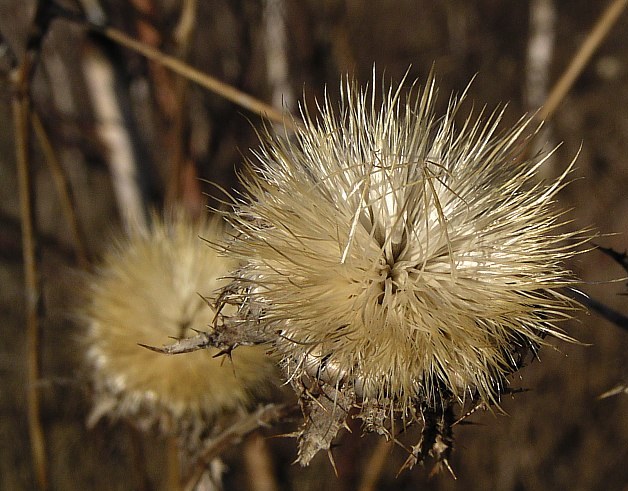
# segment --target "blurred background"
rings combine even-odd
[[[89,430],[85,422],[90,406],[89,378],[82,368],[81,324],[74,319],[84,274],[131,222],[145,220],[146,210],[166,208],[181,201],[193,213],[206,213],[205,205],[218,206],[216,187],[236,187],[235,171],[258,143],[256,132],[265,126],[258,114],[197,85],[75,21],[55,17],[37,48],[39,55],[30,83],[31,103],[69,181],[77,227],[70,226],[49,164],[49,152],[34,133],[30,161],[42,307],[39,318],[41,363],[38,390],[50,490],[170,489],[166,474],[167,444],[157,436],[139,434],[128,425],[101,423]],[[340,78],[347,73],[363,84],[375,80],[398,83],[407,71],[409,80],[424,81],[433,66],[440,90],[438,108],[443,112],[451,92],[461,93],[475,75],[469,90],[469,109],[508,103],[504,125],[514,123],[523,113],[537,111],[611,1],[537,0],[510,2],[491,0],[375,0],[102,0],[64,1],[60,5],[97,23],[105,23],[267,104],[297,113],[300,99],[313,110],[326,91],[332,101],[338,97]],[[595,313],[583,314],[564,328],[584,345],[556,342],[540,351],[540,359],[518,373],[514,385],[531,390],[503,400],[504,416],[479,411],[468,420],[476,424],[457,427],[452,467],[458,480],[445,473],[429,478],[431,464],[394,477],[407,456],[401,448],[391,449],[375,489],[592,490],[628,490],[628,394],[620,392],[628,383],[628,332]],[[560,206],[568,209],[572,228],[594,227],[600,234],[595,243],[623,253],[628,245],[628,15],[624,12],[610,29],[546,124],[538,149],[561,145],[542,171],[545,178],[557,177],[577,155],[573,181],[560,195]],[[36,1],[0,0],[0,490],[37,489],[27,421],[28,356],[22,231],[12,102],[15,96],[15,62],[23,61],[37,6]],[[324,454],[316,457],[309,469],[291,465],[296,456],[295,440],[269,437],[294,430],[296,423],[264,430],[275,490],[359,489],[378,439],[345,437],[335,449],[338,477]],[[597,250],[576,257],[569,266],[587,283],[581,289],[609,308],[628,315],[626,272],[616,260]],[[247,465],[244,444],[226,451],[225,489],[262,489]],[[618,395],[600,399],[600,395],[617,388]],[[74,238],[83,236],[83,250]]]

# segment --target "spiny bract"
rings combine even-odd
[[[248,347],[235,353],[231,362],[214,356],[218,350],[203,351],[173,356],[153,352],[137,344],[157,346],[208,328],[215,314],[201,295],[214,295],[226,282],[222,277],[238,263],[232,259],[218,256],[198,235],[214,242],[221,238],[223,227],[218,220],[196,223],[179,213],[174,213],[163,221],[155,217],[149,230],[138,230],[107,253],[101,266],[91,279],[88,302],[82,311],[89,327],[86,338],[88,362],[94,382],[96,403],[90,420],[94,421],[103,415],[130,418],[144,426],[159,423],[165,432],[202,425],[221,415],[245,406],[268,388],[273,369],[262,348]]]
[[[573,234],[558,232],[564,221],[553,205],[566,175],[548,184],[537,182],[537,170],[544,158],[523,159],[531,119],[523,118],[510,131],[497,130],[504,111],[475,119],[470,115],[460,127],[453,123],[462,99],[452,99],[443,118],[434,116],[435,86],[432,77],[425,88],[402,97],[402,87],[385,92],[381,105],[376,102],[375,90],[358,90],[350,80],[342,84],[339,112],[326,99],[315,119],[304,110],[305,123],[292,138],[269,135],[242,178],[246,194],[236,202],[230,221],[238,231],[228,249],[246,262],[225,294],[228,302],[239,303],[250,328],[268,333],[292,381],[307,376],[342,391],[352,391],[358,404],[381,404],[405,414],[419,402],[436,407],[445,399],[496,402],[509,374],[519,368],[524,350],[538,345],[546,334],[567,338],[554,323],[569,317],[575,306],[560,290],[574,282],[562,261],[574,254]]]

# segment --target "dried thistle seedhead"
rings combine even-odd
[[[526,140],[530,135],[530,119],[523,118],[509,131],[497,131],[503,112],[497,111],[483,119],[469,116],[459,128],[453,121],[462,100],[453,99],[442,119],[434,115],[435,86],[431,77],[425,89],[403,98],[401,86],[384,94],[383,104],[376,104],[374,90],[359,90],[350,82],[344,83],[338,112],[326,99],[315,119],[305,112],[305,124],[292,139],[269,135],[242,179],[247,195],[236,203],[230,221],[238,232],[228,250],[245,262],[221,300],[239,306],[242,325],[254,338],[262,333],[280,355],[287,375],[303,397],[330,397],[357,405],[368,428],[385,433],[383,420],[395,413],[407,423],[436,411],[445,416],[454,402],[496,403],[506,386],[506,377],[520,367],[526,350],[539,346],[546,335],[569,339],[555,324],[570,317],[576,305],[560,291],[575,281],[562,263],[574,253],[573,234],[558,231],[564,220],[553,204],[566,176],[550,183],[538,183],[536,173],[544,158],[523,159]],[[311,459],[314,424],[312,415],[302,434],[301,462]],[[329,448],[333,434],[315,448]],[[448,454],[435,448],[438,434],[430,448],[432,454]]]
[[[191,430],[252,402],[253,397],[267,392],[273,368],[261,347],[247,347],[233,354],[232,362],[221,357],[214,358],[217,349],[171,356],[153,352],[139,345],[159,346],[176,338],[194,335],[196,330],[205,331],[214,319],[214,312],[200,295],[212,295],[227,283],[222,277],[238,265],[234,260],[219,256],[200,237],[216,242],[222,237],[223,225],[217,220],[195,223],[179,213],[163,221],[155,217],[150,230],[136,231],[130,239],[123,240],[106,255],[101,266],[91,279],[88,302],[83,312],[89,327],[87,335],[87,358],[95,388],[95,405],[90,420],[94,422],[104,415],[129,418],[145,428],[158,423],[163,431]]]

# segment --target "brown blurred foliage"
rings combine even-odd
[[[97,49],[117,74],[116,96],[120,98],[139,170],[143,202],[159,209],[176,199],[183,199],[190,208],[201,213],[205,204],[217,206],[218,189],[197,177],[228,189],[235,184],[234,172],[256,142],[261,119],[217,95],[182,80],[153,62],[89,32],[81,25],[57,18],[46,35],[31,86],[32,103],[41,118],[70,181],[90,257],[96,260],[123,226],[110,173],[111,167],[86,79],[84,61]],[[588,346],[559,344],[542,350],[539,359],[523,370],[515,384],[533,390],[504,399],[505,416],[482,412],[469,418],[475,425],[459,427],[452,465],[458,480],[444,474],[428,479],[429,469],[418,468],[394,478],[406,455],[399,447],[391,451],[377,489],[622,490],[628,486],[628,398],[624,395],[598,400],[599,394],[627,381],[628,333],[595,315],[581,315],[565,329]],[[374,65],[378,79],[399,81],[407,71],[409,79],[424,80],[434,66],[444,108],[451,91],[461,92],[476,73],[468,95],[477,108],[507,102],[506,125],[533,108],[526,103],[526,52],[531,32],[530,2],[395,0],[283,0],[286,43],[287,87],[298,100],[304,92],[309,107],[327,91],[334,100],[340,77],[347,72],[363,83],[371,81]],[[140,438],[127,426],[102,423],[89,431],[84,424],[89,408],[88,375],[82,369],[81,325],[72,313],[81,299],[82,274],[77,265],[67,223],[41,151],[34,142],[31,165],[41,252],[38,265],[45,308],[41,323],[42,348],[41,411],[46,440],[51,489],[169,489],[164,471],[167,450],[164,441],[150,436]],[[548,167],[547,176],[559,174],[579,151],[573,183],[560,194],[564,207],[572,208],[573,228],[593,226],[603,234],[597,242],[622,252],[628,245],[628,112],[628,14],[624,14],[587,66],[550,121],[550,145],[563,142]],[[263,101],[272,101],[278,85],[266,68],[274,55],[267,42],[266,2],[249,0],[199,0],[186,36],[180,36],[183,0],[101,1],[110,24]],[[13,92],[6,60],[2,58],[0,84],[0,476],[0,490],[35,489],[27,425],[23,280],[15,154],[11,109]],[[282,490],[356,489],[377,439],[357,437],[358,429],[335,449],[338,478],[323,454],[306,470],[292,465],[296,444],[290,439],[270,439],[273,471]],[[607,2],[555,0],[554,52],[546,75],[552,84],[565,68]],[[581,289],[612,308],[628,314],[625,286],[621,266],[594,250],[578,257],[571,266],[587,283]],[[22,60],[35,1],[1,0],[0,32],[7,46]],[[227,453],[226,489],[257,489],[244,468],[240,446]],[[68,0],[61,4],[76,11],[77,5]],[[281,431],[269,429],[263,433],[269,437]]]

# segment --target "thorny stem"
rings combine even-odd
[[[539,120],[547,120],[551,118],[558,106],[572,86],[575,81],[587,64],[595,51],[608,34],[628,4],[628,0],[614,0],[607,8],[600,17],[593,28],[584,41],[576,54],[572,59],[568,67],[553,88],[545,103],[538,113]]]

